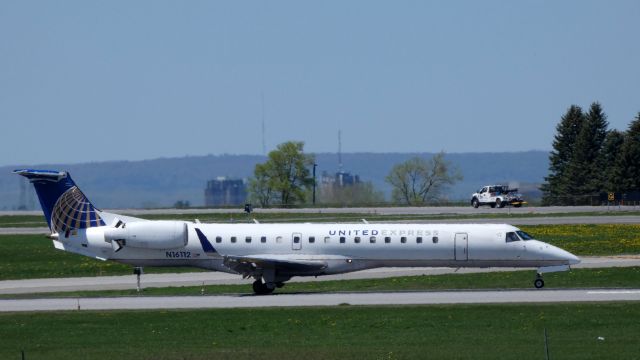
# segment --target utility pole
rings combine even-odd
[[[261,130],[262,145],[262,149],[263,155],[267,156],[266,155],[266,149],[265,128],[265,111],[264,98],[264,94],[262,91],[261,96],[261,120],[262,125]]]
[[[339,172],[342,172],[343,165],[342,162],[342,157],[341,134],[341,130],[339,130],[338,133],[338,154],[339,168]]]
[[[316,203],[316,169],[317,165],[315,162],[313,165],[313,200],[312,200],[314,207]]]

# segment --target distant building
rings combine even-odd
[[[335,187],[343,187],[350,186],[355,184],[360,183],[360,179],[358,175],[354,175],[350,173],[342,171],[339,171],[332,175],[326,172],[322,172],[321,183],[324,185]]]
[[[320,190],[324,198],[329,199],[334,199],[337,191],[341,189],[355,185],[360,183],[360,179],[358,175],[355,175],[347,172],[341,171],[336,172],[335,174],[331,174],[325,171],[322,174],[320,181]]]
[[[208,181],[205,191],[205,206],[209,207],[218,206],[233,206],[242,205],[245,203],[247,196],[247,190],[245,181],[241,179],[228,179],[225,177],[219,177],[215,179]]]

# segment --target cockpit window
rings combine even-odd
[[[533,240],[534,238],[534,237],[527,233],[523,231],[516,231],[516,232],[519,236],[521,238],[524,240]]]
[[[515,232],[507,232],[506,235],[506,240],[507,244],[509,242],[520,241],[520,237],[519,239]]]

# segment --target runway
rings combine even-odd
[[[136,289],[136,278],[133,274],[124,276],[86,277],[39,279],[13,280],[0,281],[0,294],[16,294],[73,291],[114,290]],[[289,282],[298,282],[365,279],[385,278],[390,277],[471,273],[505,271],[531,271],[533,276],[534,269],[512,268],[457,268],[379,268],[343,274],[316,277],[295,277]],[[193,272],[189,273],[145,274],[141,277],[142,288],[161,287],[168,287],[242,284],[250,288],[251,280],[243,279],[239,275],[216,272]],[[573,266],[573,268],[592,268],[640,266],[640,256],[583,257],[580,264]]]
[[[132,297],[92,298],[67,298],[20,300],[0,300],[0,312],[51,311],[73,310],[77,311],[92,310],[186,309],[229,308],[295,307],[353,305],[424,305],[447,304],[486,304],[523,303],[594,302],[629,301],[640,301],[640,289],[616,290],[581,289],[577,290],[524,290],[502,291],[445,291],[423,292],[395,292],[308,294],[278,294],[266,296],[247,295],[221,296]]]

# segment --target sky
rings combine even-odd
[[[264,118],[266,151],[287,140],[304,141],[306,152],[337,152],[338,130],[342,132],[342,152],[486,152],[550,150],[557,123],[571,103],[587,108],[595,100],[602,104],[612,128],[624,130],[640,110],[640,50],[640,1],[155,1],[32,1],[2,0],[0,10],[0,165],[88,162],[222,154],[263,154],[262,122]]]

